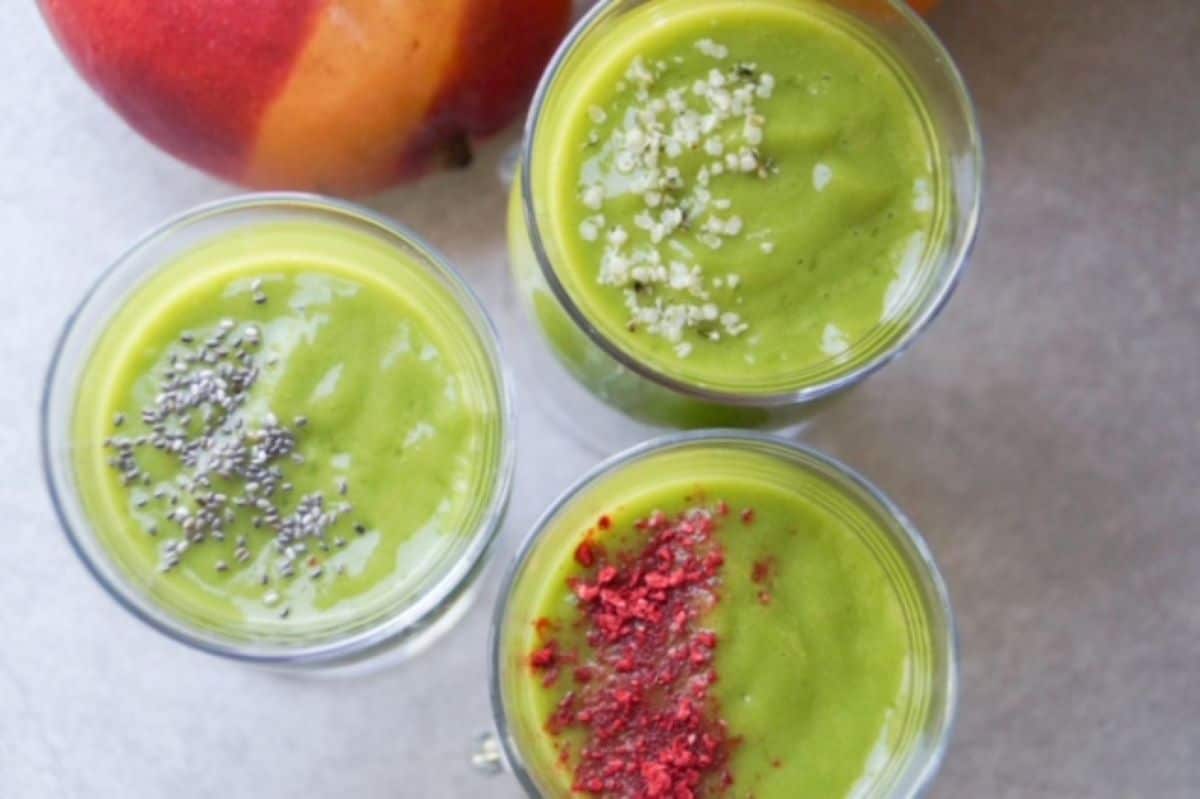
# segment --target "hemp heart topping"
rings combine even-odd
[[[748,226],[727,198],[719,196],[719,178],[769,180],[779,169],[762,151],[767,120],[757,104],[772,97],[776,79],[750,62],[727,63],[729,49],[707,38],[694,43],[700,56],[717,62],[701,80],[673,79],[673,63],[635,57],[618,86],[618,96],[632,95],[635,102],[620,119],[595,104],[586,112],[593,126],[584,145],[599,152],[582,170],[578,199],[589,212],[577,229],[583,242],[603,247],[597,282],[622,289],[630,332],[643,331],[669,341],[678,357],[687,358],[699,343],[742,335],[750,326],[730,305],[741,282],[736,272],[710,278],[704,262],[719,262],[725,241],[745,234]],[[608,225],[610,203],[632,196],[641,204],[630,229],[620,224]],[[770,241],[759,246],[768,255],[775,247]]]

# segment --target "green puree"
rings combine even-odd
[[[139,287],[112,320],[86,367],[74,422],[75,471],[85,508],[99,536],[123,571],[173,613],[225,634],[329,634],[408,605],[458,557],[492,495],[499,450],[499,393],[486,351],[456,298],[414,258],[364,235],[317,223],[279,223],[225,235],[190,252]],[[295,435],[295,454],[275,461],[283,480],[270,500],[286,517],[306,495],[320,494],[327,508],[349,507],[320,537],[306,540],[290,578],[282,572],[270,525],[254,526],[256,512],[235,507],[221,541],[212,536],[186,550],[173,568],[163,570],[165,547],[183,537],[181,525],[167,515],[176,507],[200,510],[179,487],[180,464],[149,446],[137,450],[138,465],[147,477],[124,485],[104,439],[148,435],[141,411],[157,401],[172,355],[194,349],[219,330],[223,319],[233,323],[224,344],[249,334],[262,343],[248,348],[261,372],[237,414],[249,429],[262,426],[272,414]],[[212,489],[233,498],[246,491],[245,479],[214,477]],[[189,429],[197,431],[201,410],[195,411]]]
[[[665,0],[633,12],[596,43],[590,43],[562,80],[569,86],[549,100],[536,148],[544,165],[532,176],[538,208],[557,274],[585,315],[632,357],[678,379],[732,391],[777,392],[837,376],[880,351],[897,332],[916,295],[938,238],[939,181],[924,112],[903,75],[866,33],[844,17],[796,0]]]
[[[574,559],[574,548],[588,536],[613,553],[640,551],[647,534],[633,531],[633,524],[659,510],[672,514],[725,501],[733,511],[718,524],[715,538],[727,556],[719,581],[717,603],[702,624],[717,633],[715,694],[732,738],[741,739],[732,752],[733,798],[786,799],[847,797],[887,778],[912,745],[914,706],[921,704],[923,619],[913,617],[911,586],[897,568],[885,537],[840,489],[805,471],[758,453],[711,448],[652,459],[612,478],[557,520],[547,539],[551,552],[536,555],[517,598],[511,661],[520,670],[511,701],[518,736],[530,736],[523,746],[548,796],[568,796],[574,759],[564,765],[557,761],[559,743],[578,753],[582,743],[573,730],[560,739],[546,734],[543,727],[566,692],[577,688],[568,668],[549,689],[529,665],[529,654],[546,642],[534,621],[549,618],[564,651],[588,651],[567,579],[587,573]],[[612,517],[609,532],[599,529],[597,512]],[[755,513],[748,524],[740,514],[749,507]]]

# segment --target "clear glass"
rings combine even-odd
[[[615,501],[606,488],[620,476],[622,486],[645,478],[651,481],[666,459],[695,450],[748,451],[776,459],[840,493],[856,517],[868,521],[872,540],[865,540],[896,588],[905,595],[904,610],[913,646],[911,675],[927,675],[923,681],[915,679],[910,695],[909,722],[896,755],[878,769],[873,783],[855,795],[868,799],[916,797],[931,783],[941,763],[951,731],[958,696],[958,660],[957,637],[947,589],[925,540],[898,507],[864,477],[827,455],[768,434],[734,430],[679,432],[632,448],[599,465],[567,491],[546,511],[524,542],[503,584],[492,627],[490,688],[495,727],[506,763],[531,799],[543,798],[544,777],[525,754],[523,743],[542,733],[540,720],[532,720],[515,711],[513,701],[519,679],[527,679],[526,659],[505,650],[511,635],[535,615],[532,608],[540,586],[540,569],[566,546],[575,547],[579,530],[564,519],[595,518]],[[483,746],[476,759],[490,765],[496,755]]]
[[[59,520],[73,548],[92,575],[119,604],[143,622],[176,641],[208,653],[261,666],[335,673],[391,663],[414,655],[457,620],[466,609],[508,504],[514,463],[514,413],[510,383],[495,330],[478,298],[445,259],[409,230],[356,205],[303,194],[251,194],[199,207],[172,219],[143,238],[106,270],[66,321],[48,370],[41,407],[41,441],[44,473]],[[409,261],[426,270],[462,309],[486,361],[487,379],[494,389],[498,426],[488,457],[495,463],[490,490],[478,499],[459,548],[443,559],[449,564],[427,578],[414,599],[380,610],[333,634],[270,639],[205,628],[166,610],[115,559],[101,542],[82,505],[72,455],[71,425],[81,390],[80,379],[97,341],[124,303],[144,282],[185,253],[235,231],[279,222],[310,222],[341,227],[371,238],[404,254]]]
[[[859,383],[903,352],[930,324],[948,300],[964,272],[975,239],[981,211],[983,152],[975,111],[960,73],[936,36],[903,0],[794,0],[853,21],[902,72],[927,113],[928,133],[936,154],[935,169],[940,196],[941,245],[928,253],[924,274],[900,326],[881,346],[839,370],[824,369],[820,379],[773,393],[734,392],[685,382],[637,359],[590,321],[560,280],[552,254],[560,250],[551,237],[534,176],[551,173],[556,165],[541,162],[536,144],[544,121],[555,113],[560,99],[570,94],[573,66],[627,14],[640,12],[662,0],[607,0],[596,5],[575,27],[544,75],[527,122],[520,173],[512,192],[509,211],[509,244],[512,273],[530,318],[528,357],[542,387],[540,397],[553,415],[565,418],[567,429],[578,430],[569,420],[586,413],[591,423],[583,437],[605,449],[667,430],[723,426],[779,431],[804,424],[825,401]]]

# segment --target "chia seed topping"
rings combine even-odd
[[[237,332],[237,322],[224,318],[212,331],[185,331],[170,351],[153,400],[133,415],[146,427],[140,435],[112,435],[103,445],[113,453],[108,462],[126,486],[158,484],[151,490],[131,490],[131,500],[137,509],[165,509],[161,518],[145,524],[145,533],[162,537],[159,568],[166,574],[178,568],[190,550],[225,540],[230,529],[245,523],[270,533],[270,540],[256,552],[246,534],[237,535],[231,560],[217,559],[213,567],[218,574],[253,568],[264,587],[269,585],[271,571],[286,579],[294,577],[300,560],[314,581],[326,572],[320,560],[307,554],[310,549],[328,551],[331,539],[345,544],[341,536],[332,537],[332,531],[353,509],[349,502],[330,503],[322,492],[307,492],[294,501],[287,498],[294,486],[284,478],[291,462],[305,462],[298,448],[298,430],[309,426],[306,417],[296,417],[293,428],[283,424],[270,412],[259,418],[247,412],[248,400],[261,374],[263,331],[252,324]],[[262,598],[267,607],[279,602],[279,592],[268,589]],[[334,486],[337,495],[347,495],[351,486],[343,476]],[[259,305],[267,302],[257,280],[252,300]],[[113,427],[126,426],[126,413],[115,414]],[[142,463],[154,463],[153,476]],[[287,607],[278,615],[287,619]]]

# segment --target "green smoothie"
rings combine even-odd
[[[878,520],[847,491],[819,474],[765,452],[713,444],[658,454],[610,476],[565,507],[522,571],[506,615],[504,691],[513,734],[527,766],[547,798],[577,794],[609,797],[648,796],[655,779],[669,797],[689,772],[676,767],[670,784],[654,763],[676,763],[667,742],[680,737],[692,755],[705,750],[694,738],[713,737],[712,764],[687,786],[698,795],[790,799],[873,795],[910,765],[930,709],[935,630],[913,573]],[[690,559],[679,538],[663,543],[681,519],[687,530],[709,526]],[[679,601],[634,586],[658,588],[680,575],[704,572],[704,578],[681,584]],[[710,721],[682,723],[675,706],[689,703]],[[681,652],[689,669],[680,676],[662,668]],[[624,702],[617,711],[604,707],[606,692]],[[656,632],[676,623],[683,631],[655,639]],[[629,614],[626,625],[612,635],[613,617]],[[612,761],[622,765],[614,776],[606,770]]]
[[[933,134],[920,98],[902,68],[861,23],[819,4],[796,0],[659,0],[629,12],[581,43],[550,91],[535,131],[530,179],[536,221],[557,281],[589,324],[625,356],[678,383],[747,397],[777,395],[836,379],[877,358],[901,337],[928,286],[945,236],[945,184]],[[529,276],[528,237],[519,218],[513,220],[513,262],[559,355],[582,377],[601,377],[560,325],[547,324],[536,280]]]
[[[198,247],[156,273],[131,293],[100,338],[82,376],[73,424],[74,470],[83,504],[98,537],[125,575],[171,613],[192,624],[234,637],[312,640],[378,622],[411,605],[463,555],[497,496],[503,448],[502,390],[490,352],[457,296],[414,255],[350,228],[315,222],[284,222],[234,231]]]

